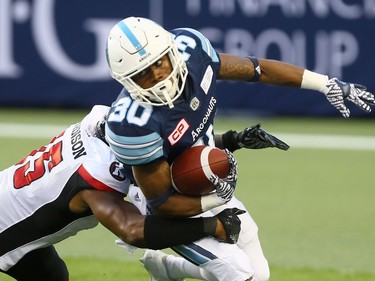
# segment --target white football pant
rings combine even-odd
[[[241,222],[241,230],[237,244],[222,243],[213,238],[205,238],[190,244],[182,245],[173,248],[174,251],[181,255],[184,259],[169,254],[166,263],[170,276],[175,279],[184,278],[192,278],[213,281],[243,281],[253,277],[252,281],[265,281],[269,280],[270,275],[268,263],[263,253],[258,236],[258,228],[255,222],[248,212],[244,214],[239,215]],[[140,211],[143,215],[147,213],[147,205],[145,197],[139,187],[131,186],[128,195],[131,201]],[[246,210],[244,206],[240,201],[233,197],[231,201],[224,205],[210,210],[198,216],[213,216],[219,213],[226,208],[235,208]]]

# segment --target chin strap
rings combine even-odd
[[[168,104],[169,108],[173,108],[174,106],[173,102],[169,93],[173,91],[174,89],[172,81],[168,80],[164,82],[165,87],[161,92],[165,99],[167,104]]]

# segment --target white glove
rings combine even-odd
[[[202,211],[204,212],[213,208],[224,204],[228,202],[232,199],[236,184],[237,180],[238,172],[238,166],[237,161],[232,153],[227,149],[225,149],[226,154],[227,153],[230,166],[230,170],[228,175],[225,179],[221,179],[216,175],[212,175],[209,179],[216,188],[216,192],[207,195],[201,196],[201,201]]]
[[[370,105],[375,105],[375,99],[373,94],[367,91],[366,87],[358,84],[348,83],[340,81],[336,78],[333,78],[327,81],[329,82],[321,90],[326,96],[328,100],[335,108],[339,110],[342,115],[346,118],[350,117],[350,112],[348,108],[344,104],[345,99],[350,101],[363,110],[369,113],[371,110]]]
[[[224,180],[226,179],[221,179],[216,175],[212,175],[210,179],[210,180],[215,187],[216,189],[216,195],[223,199],[224,202],[226,203],[230,201],[233,195],[235,188],[235,183],[234,185],[232,181]]]
[[[230,170],[228,175],[225,179],[221,179],[216,175],[212,175],[210,179],[210,180],[215,187],[216,189],[216,194],[220,197],[226,202],[230,201],[233,195],[235,188],[237,180],[238,174],[238,165],[237,161],[232,153],[227,149],[225,149],[225,153],[226,152],[228,156],[228,160],[230,164]]]

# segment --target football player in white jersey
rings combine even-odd
[[[191,197],[176,193],[173,189],[171,183],[169,166],[178,155],[189,147],[200,144],[223,146],[232,151],[241,147],[258,148],[248,140],[252,132],[260,130],[259,126],[247,129],[239,133],[233,131],[226,133],[218,138],[214,134],[214,117],[217,109],[216,80],[235,80],[301,88],[319,91],[325,95],[330,103],[345,117],[349,117],[350,113],[344,102],[352,102],[367,112],[371,111],[370,106],[375,104],[374,95],[360,85],[344,82],[283,62],[253,57],[243,57],[216,52],[207,38],[196,30],[189,28],[179,28],[167,31],[156,23],[144,18],[129,17],[119,22],[111,29],[107,43],[107,57],[112,77],[125,87],[113,104],[106,125],[106,139],[115,153],[118,160],[125,164],[125,171],[130,180],[141,188],[149,209],[162,216],[190,217],[207,211],[217,213],[227,206],[235,206],[240,209],[244,209],[243,204],[233,196],[236,180],[235,173],[223,180],[212,176],[212,182],[217,186],[217,192],[199,197]],[[154,280],[178,280],[184,277],[214,280],[269,280],[268,263],[264,256],[259,242],[256,224],[248,212],[240,217],[242,222],[240,235],[237,245],[218,245],[209,239],[204,239],[196,243],[175,247],[174,250],[197,266],[186,270],[187,265],[173,261],[173,258],[166,258],[157,252],[147,252],[143,262]]]
[[[209,236],[214,236],[223,242],[234,243],[231,239],[237,237],[240,230],[240,221],[237,216],[238,210],[227,209],[216,217],[172,220],[155,216],[142,216],[136,207],[123,199],[128,193],[130,181],[125,177],[122,164],[118,162],[105,141],[101,126],[103,119],[109,108],[105,106],[95,106],[82,121],[69,127],[63,132],[52,139],[50,143],[32,152],[16,164],[0,172],[0,271],[11,276],[20,281],[39,280],[67,281],[69,277],[67,267],[52,245],[63,240],[81,230],[95,227],[99,222],[124,241],[136,247],[159,249],[192,241]]]

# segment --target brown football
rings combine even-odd
[[[196,196],[205,195],[213,191],[215,187],[212,184],[209,179],[212,174],[216,174],[220,178],[226,178],[229,172],[230,166],[227,155],[223,150],[213,147],[203,145],[199,145],[190,148],[179,155],[171,165],[171,178],[173,187],[179,192],[186,195]]]

